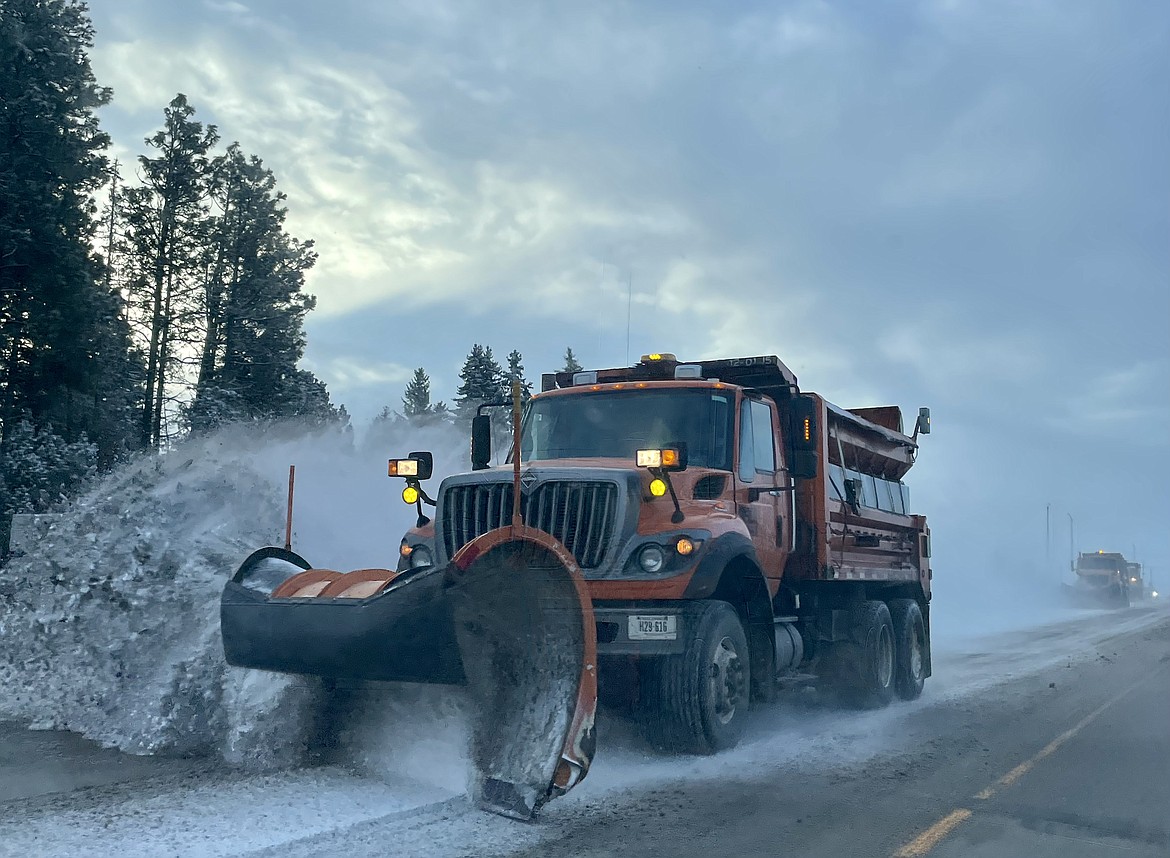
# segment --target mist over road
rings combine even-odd
[[[371,777],[337,764],[250,775],[195,761],[129,757],[99,748],[68,735],[4,728],[0,760],[0,855],[73,855],[80,854],[237,856],[384,855],[602,855],[646,853],[675,856],[794,854],[817,856],[1027,856],[1165,855],[1170,847],[1170,614],[1145,606],[1118,613],[1098,612],[992,637],[944,638],[936,646],[935,673],[922,700],[873,712],[843,712],[822,706],[813,695],[790,694],[779,704],[756,712],[741,747],[711,758],[677,758],[648,753],[625,722],[611,714],[603,723],[596,767],[580,789],[549,805],[536,825],[523,825],[472,810],[456,788],[406,775]],[[426,722],[398,724],[399,732],[418,743],[413,755],[440,766],[454,754],[427,735]]]

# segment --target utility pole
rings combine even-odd
[[[1051,504],[1047,502],[1046,507],[1046,527],[1045,550],[1045,573],[1048,574],[1052,567],[1051,558],[1051,524],[1050,520]]]
[[[1075,543],[1074,534],[1075,524],[1074,519],[1071,513],[1068,513],[1068,515],[1070,526],[1069,532],[1070,560],[1070,571],[1075,571]]]

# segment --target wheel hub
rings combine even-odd
[[[715,648],[710,669],[709,688],[715,718],[722,724],[728,724],[734,716],[742,690],[744,666],[732,640],[725,636]]]
[[[892,637],[888,629],[883,626],[878,637],[876,654],[877,662],[877,678],[881,689],[889,686],[892,680],[894,668],[894,657]]]

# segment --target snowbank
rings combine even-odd
[[[465,445],[453,429],[432,429],[423,434],[385,425],[356,446],[349,434],[336,431],[310,433],[290,427],[260,430],[237,428],[187,442],[162,457],[145,457],[106,477],[59,518],[43,523],[32,552],[0,566],[0,718],[24,720],[40,728],[67,729],[133,753],[213,754],[253,768],[295,763],[314,740],[322,700],[316,682],[228,668],[222,660],[217,601],[224,581],[253,548],[282,542],[288,464],[297,464],[297,501],[294,519],[294,547],[311,561],[336,568],[395,565],[398,538],[413,522],[413,511],[398,499],[399,486],[385,478],[385,458],[430,446],[436,454],[438,475],[460,467]],[[429,717],[452,720],[452,713],[433,706]]]

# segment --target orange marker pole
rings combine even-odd
[[[512,386],[513,455],[513,528],[518,525],[523,526],[521,507],[520,481],[521,475],[521,445],[520,441],[521,423],[521,389],[519,380],[514,378]]]
[[[285,543],[284,547],[286,551],[291,551],[292,521],[295,472],[295,465],[290,465],[289,475],[287,505],[286,522]]]

